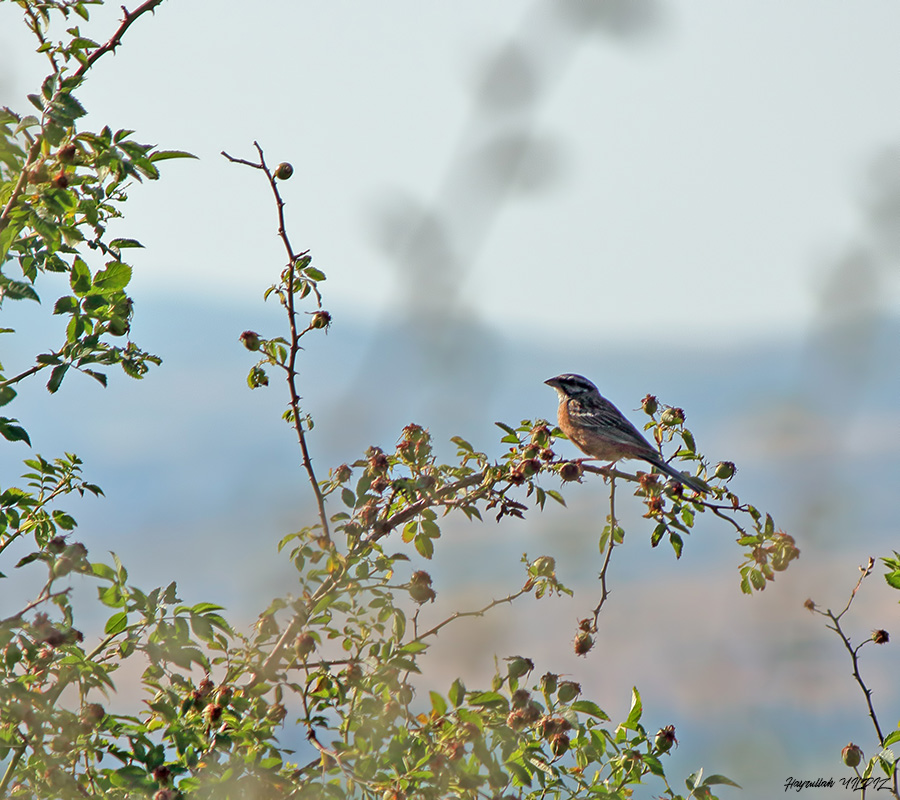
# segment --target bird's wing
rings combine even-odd
[[[655,454],[655,450],[641,433],[611,402],[598,395],[587,402],[571,401],[569,407],[569,416],[573,423],[584,427],[614,443]]]

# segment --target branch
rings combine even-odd
[[[601,583],[601,598],[593,613],[594,618],[591,631],[596,634],[598,627],[598,617],[603,605],[609,597],[609,592],[607,582],[607,574],[613,549],[616,545],[615,538],[617,527],[617,522],[615,512],[615,476],[610,477],[610,513],[609,517],[610,527],[610,533],[607,545],[603,564],[599,576]]]
[[[420,634],[417,634],[412,641],[420,641],[430,636],[437,634],[442,628],[458,619],[466,617],[480,617],[495,607],[505,603],[511,603],[530,590],[522,587],[519,591],[498,600],[493,600],[489,604],[478,610],[462,612],[455,612],[449,617],[432,628]]]
[[[147,0],[133,12],[128,12],[126,8],[122,6],[125,15],[119,27],[105,44],[93,51],[75,73],[73,77],[80,80],[89,69],[104,55],[109,52],[113,52],[121,43],[122,37],[131,25],[142,15],[153,10],[163,2],[163,0]]]
[[[825,626],[837,633],[850,656],[853,668],[853,676],[865,696],[867,707],[878,737],[879,747],[884,747],[884,737],[871,700],[872,690],[867,687],[860,674],[858,657],[859,651],[871,638],[864,641],[855,649],[841,627],[840,620],[849,609],[864,579],[870,575],[874,566],[874,558],[869,558],[867,567],[860,567],[861,575],[848,600],[843,610],[836,615],[829,609],[823,612],[813,606],[813,610],[829,619],[832,624]]]
[[[282,298],[288,312],[291,337],[288,361],[285,366],[290,396],[290,404],[294,424],[302,454],[302,462],[312,488],[318,509],[319,518],[324,538],[330,542],[330,532],[324,498],[314,471],[300,415],[300,399],[296,384],[296,360],[300,349],[299,340],[302,333],[298,330],[294,300],[295,264],[303,254],[298,255],[294,252],[287,233],[284,215],[284,202],[280,194],[276,180],[266,163],[263,150],[257,141],[253,142],[259,156],[259,164],[231,156],[223,150],[221,154],[230,162],[244,165],[264,172],[268,180],[276,202],[279,223],[278,232],[288,256],[286,295]],[[321,296],[316,289],[317,302],[321,309]]]

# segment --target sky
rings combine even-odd
[[[294,244],[312,249],[335,325],[303,352],[304,397],[316,420],[313,455],[322,468],[357,458],[371,442],[389,448],[410,418],[430,427],[441,441],[459,433],[499,455],[493,421],[553,415],[556,399],[541,381],[564,370],[585,372],[629,417],[648,390],[687,409],[689,425],[710,457],[738,461],[737,490],[798,536],[803,557],[760,597],[738,593],[734,545],[714,524],[701,527],[680,561],[648,546],[638,510],[632,507],[634,536],[618,558],[613,611],[602,621],[602,665],[568,656],[567,669],[603,697],[610,713],[626,713],[632,680],[645,691],[645,702],[687,734],[675,758],[686,776],[696,756],[749,787],[745,797],[770,796],[789,773],[837,774],[836,755],[849,738],[872,737],[836,644],[800,606],[805,598],[840,605],[856,580],[856,565],[897,545],[892,510],[900,446],[897,327],[900,250],[900,111],[895,103],[900,5],[879,3],[671,0],[413,3],[168,1],[130,31],[116,56],[103,59],[79,96],[90,112],[82,127],[112,123],[162,147],[192,151],[200,161],[164,162],[162,181],[134,187],[118,233],[141,239],[147,250],[134,252],[135,339],[165,360],[140,384],[117,375],[106,392],[74,375],[53,398],[38,384],[23,386],[16,408],[41,452],[77,451],[108,497],[72,510],[90,547],[122,554],[139,586],[176,578],[181,585],[241,609],[291,578],[259,541],[276,541],[310,509],[293,444],[279,419],[285,401],[276,388],[251,394],[242,381],[252,361],[236,340],[242,329],[279,334],[278,309],[260,298],[284,262],[267,188],[252,171],[225,162],[220,150],[249,159],[258,139],[271,163],[292,161],[296,174],[282,185]],[[501,613],[441,640],[436,660],[474,683],[493,671],[492,653],[528,647],[547,662],[569,652],[572,627],[596,592],[595,523],[605,512],[605,488],[570,487],[570,512],[554,509],[519,526],[454,527],[431,570],[447,607],[469,607],[509,586],[521,551],[553,553],[577,598],[529,605],[523,617]],[[45,72],[10,3],[0,3],[0,103],[22,110]],[[860,595],[856,637],[896,619],[896,597],[876,587]],[[49,346],[59,337],[41,308],[5,305],[2,320]],[[882,648],[866,662],[889,717],[899,702],[891,652]],[[119,10],[112,5],[85,34],[104,40]],[[33,352],[4,341],[3,364],[28,363]],[[0,454],[4,474],[17,469],[20,447]]]
[[[167,292],[173,286],[208,297],[241,298],[269,280],[261,262],[277,255],[278,242],[246,234],[271,228],[271,211],[251,173],[223,163],[219,150],[247,157],[258,138],[272,161],[292,160],[297,176],[285,193],[300,232],[326,270],[333,265],[329,301],[347,315],[378,318],[404,299],[404,284],[443,294],[501,331],[517,331],[525,316],[535,334],[565,341],[602,331],[603,341],[657,340],[674,334],[709,343],[803,331],[816,314],[816,289],[828,254],[866,235],[865,198],[872,160],[895,140],[900,114],[891,99],[900,58],[892,44],[900,13],[895,4],[790,3],[638,2],[601,5],[572,0],[556,4],[516,2],[429,4],[390,1],[376,4],[240,3],[167,2],[128,34],[127,45],[97,71],[81,95],[98,120],[117,119],[149,141],[197,153],[200,164],[168,164],[166,186],[135,191],[129,228],[151,248],[135,285],[143,291]],[[1,101],[14,102],[43,76],[44,65],[17,30],[15,5],[0,6]],[[442,274],[410,279],[401,266],[417,218],[437,217],[450,252]],[[899,293],[894,279],[884,299],[896,313]]]

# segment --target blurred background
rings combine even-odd
[[[284,264],[268,189],[256,172],[227,163],[219,151],[251,159],[256,138],[272,164],[291,160],[296,174],[283,188],[293,245],[311,249],[334,325],[327,335],[307,338],[302,360],[303,401],[317,423],[310,439],[320,476],[375,444],[390,449],[410,420],[430,428],[447,459],[457,434],[496,457],[504,451],[493,421],[554,416],[557,399],[542,380],[565,371],[582,372],[637,423],[640,397],[649,392],[683,409],[703,453],[740,466],[732,488],[796,538],[803,556],[761,594],[741,596],[733,534],[723,522],[701,520],[677,563],[670,548],[652,549],[638,500],[619,495],[627,542],[614,553],[611,588],[594,651],[583,660],[571,653],[576,623],[599,599],[597,538],[607,511],[607,489],[598,481],[564,489],[570,508],[530,512],[526,523],[448,523],[434,563],[412,562],[432,572],[439,599],[421,613],[432,625],[455,610],[474,609],[521,586],[521,553],[553,555],[575,598],[529,600],[446,630],[425,662],[442,692],[458,674],[470,688],[488,683],[497,656],[530,655],[538,672],[565,671],[616,720],[627,714],[632,684],[642,689],[648,729],[674,723],[681,746],[670,758],[673,787],[698,766],[733,777],[751,798],[782,792],[786,778],[844,777],[839,750],[850,740],[874,755],[874,733],[839,641],[801,603],[842,608],[866,559],[900,549],[893,505],[900,480],[900,111],[895,101],[900,7],[890,4],[718,3],[713,0],[496,0],[492,3],[237,3],[166,3],[131,29],[116,55],[103,60],[78,96],[91,113],[82,126],[133,128],[138,139],[195,153],[201,160],[163,163],[163,181],[134,187],[119,234],[136,238],[133,339],[165,360],[141,383],[116,374],[107,390],[74,374],[56,396],[26,382],[13,408],[44,457],[75,451],[107,497],[66,503],[94,557],[114,549],[143,588],[178,580],[184,601],[215,600],[248,626],[275,591],[291,592],[296,583],[274,544],[314,514],[294,438],[280,418],[288,397],[279,383],[251,393],[244,379],[253,360],[237,339],[246,328],[272,338],[286,330],[277,306],[261,298]],[[24,112],[46,71],[13,3],[0,5],[0,104]],[[43,284],[44,305],[4,304],[2,362],[11,375],[64,336],[50,312],[55,284]],[[880,627],[899,635],[897,598],[876,572],[857,597],[847,627],[855,643]],[[863,672],[887,730],[900,715],[895,644],[863,650]],[[109,37],[120,10],[110,6],[81,31],[100,42]],[[15,484],[26,446],[2,449],[2,481]],[[0,588],[4,607],[20,596],[31,576],[15,573]]]

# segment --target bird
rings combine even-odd
[[[555,389],[559,397],[558,414],[558,426],[580,450],[589,456],[611,462],[623,459],[642,459],[666,475],[700,493],[709,492],[709,487],[698,478],[685,474],[670,466],[638,430],[612,403],[600,394],[594,383],[580,375],[566,372],[544,382]]]

